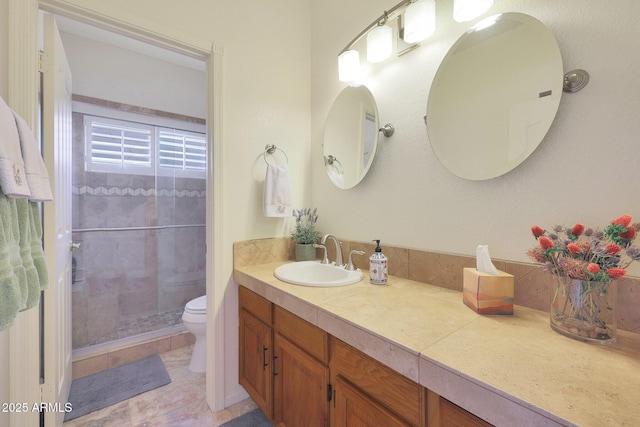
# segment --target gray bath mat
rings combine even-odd
[[[71,386],[69,401],[73,410],[66,413],[64,422],[117,403],[142,393],[170,383],[171,380],[160,357],[155,355],[148,358],[73,380]]]
[[[221,427],[272,427],[272,425],[260,409],[255,409],[221,425]]]

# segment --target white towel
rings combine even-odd
[[[264,191],[264,215],[268,217],[292,217],[292,209],[290,191],[290,183],[288,165],[273,165],[269,164],[267,167]]]
[[[0,96],[0,187],[5,195],[11,197],[27,197],[31,196],[30,191],[26,177],[24,163],[21,151],[20,142],[15,120],[11,110]]]
[[[13,111],[20,141],[22,156],[24,163],[24,169],[28,185],[31,195],[29,199],[35,202],[40,202],[49,201],[53,199],[50,185],[48,172],[40,153],[36,139],[33,133],[23,118]]]

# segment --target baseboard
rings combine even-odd
[[[245,389],[239,384],[238,384],[234,390],[230,393],[225,395],[225,400],[224,404],[225,408],[227,408],[244,400],[248,398],[249,396]]]

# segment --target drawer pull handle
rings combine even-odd
[[[268,365],[267,360],[267,358],[266,354],[268,350],[268,347],[264,346],[263,347],[263,370],[265,370]]]
[[[276,365],[275,361],[278,357],[277,355],[273,354],[273,362],[274,360],[273,367],[273,376],[274,378],[279,374],[276,371]]]

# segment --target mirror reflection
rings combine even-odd
[[[520,164],[535,150],[546,134],[556,114],[562,92],[563,70],[561,54],[554,36],[541,22],[530,16],[518,13],[504,13],[483,20],[460,37],[447,54],[438,69],[430,90],[427,107],[427,126],[430,142],[437,157],[446,168],[457,176],[472,180],[490,179],[506,173]]]
[[[342,189],[349,189],[356,185],[363,179],[370,167],[375,155],[378,139],[378,114],[375,100],[369,89],[364,86],[354,87],[348,86],[340,93],[334,102],[328,116],[325,126],[323,149],[324,162],[327,174],[333,184]]]

